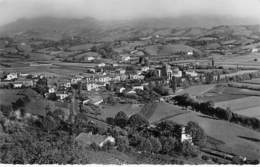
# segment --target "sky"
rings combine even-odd
[[[239,17],[250,18],[255,18],[257,23],[260,23],[260,0],[0,0],[0,25],[2,25],[16,20],[20,18],[26,18],[44,16],[65,17],[76,18],[93,17],[99,19],[129,19],[145,17],[176,17],[184,15],[192,15],[196,14],[203,15],[215,15]]]

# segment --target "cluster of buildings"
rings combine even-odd
[[[11,72],[13,73],[3,74],[2,74],[0,82],[0,87],[3,88],[9,87],[10,88],[23,88],[34,87],[38,79],[43,76],[37,74],[33,75],[23,73]]]

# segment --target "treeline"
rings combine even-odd
[[[225,109],[218,107],[214,107],[214,103],[212,102],[199,102],[196,100],[192,98],[187,94],[183,94],[185,95],[181,95],[173,97],[173,99],[177,105],[179,105],[185,107],[191,107],[194,111],[204,113],[202,114],[208,115],[213,117],[231,122],[242,125],[243,126],[251,128],[255,130],[260,131],[260,120],[256,119],[258,118],[249,117],[238,114],[231,112],[231,110],[229,108]]]
[[[169,156],[178,155],[182,155],[186,157],[198,157],[199,152],[198,148],[186,141],[181,143],[181,130],[182,126],[171,121],[163,121],[157,124],[152,128],[146,118],[139,114],[135,114],[129,117],[125,113],[121,111],[113,118],[107,118],[107,123],[113,126],[120,127],[121,131],[123,131],[126,133],[121,133],[121,136],[117,143],[118,148],[120,151],[132,149],[138,151],[145,153],[150,153],[166,155],[171,155]],[[198,124],[190,121],[187,125],[187,133],[191,134],[191,135],[194,140],[194,144],[198,146],[203,146],[206,141],[206,135],[203,130]],[[118,139],[119,135],[114,138]]]

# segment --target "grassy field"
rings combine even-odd
[[[144,116],[147,120],[152,123],[168,119],[178,115],[187,113],[187,111],[182,109],[181,107],[166,103],[152,103],[145,105],[145,106],[140,112],[140,114]]]
[[[231,111],[240,114],[245,115],[251,117],[259,117],[260,119],[260,111],[259,113],[260,105],[260,97],[254,96],[250,96],[252,97],[247,97],[238,99],[225,101],[217,103],[215,103],[215,107],[216,106],[224,108],[230,107]]]
[[[117,113],[121,111],[125,112],[128,116],[131,116],[133,114],[138,113],[141,109],[143,105],[135,104],[118,104],[116,105],[112,105],[114,106],[108,105],[102,105],[102,118],[104,119],[108,117],[114,117]]]
[[[17,95],[17,93],[21,90],[9,89],[0,89],[0,104],[3,105],[10,105],[17,100],[22,97],[24,96],[21,95]]]
[[[259,142],[260,138],[260,133],[244,127],[224,121],[220,120],[216,120],[208,117],[199,113],[191,112],[190,113],[179,115],[169,119],[173,121],[181,124],[185,124],[190,121],[193,121],[198,123],[205,131],[209,136],[221,141],[225,143],[226,144],[218,145],[217,148],[222,150],[224,151],[231,152],[241,155],[251,158],[254,158],[259,159],[260,155],[260,146]]]
[[[202,85],[192,86],[186,89],[178,91],[178,92],[175,93],[178,95],[179,95],[187,93],[191,95],[192,96],[200,96],[205,93],[209,91],[215,87],[215,84],[210,84],[208,85]]]
[[[213,89],[203,94],[204,95],[199,98],[202,101],[212,101],[216,103],[219,102],[230,100],[243,98],[253,96],[260,96],[260,92],[258,91],[253,90],[236,88],[232,87],[229,87],[225,85],[218,85]]]
[[[256,78],[251,80],[246,80],[241,83],[244,83],[253,84],[260,85],[260,78]]]

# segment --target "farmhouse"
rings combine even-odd
[[[19,78],[18,77],[17,73],[9,73],[6,77],[5,81],[6,80],[11,80]]]
[[[110,136],[98,135],[94,135],[91,133],[80,133],[75,139],[76,142],[81,146],[85,147],[89,146],[93,143],[94,143],[100,147],[101,147],[105,146],[103,145],[109,142],[112,144],[115,144],[115,138],[114,138]]]
[[[192,139],[191,135],[190,135],[186,133],[186,129],[183,125],[182,129],[181,138],[181,142],[183,142],[187,141],[193,145]]]

